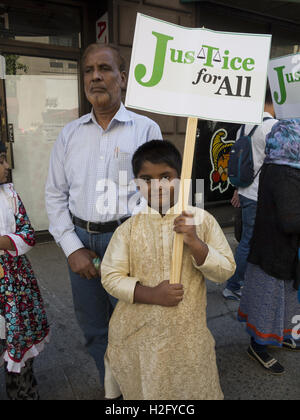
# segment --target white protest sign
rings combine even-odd
[[[275,110],[276,116],[278,119],[293,118],[300,118],[300,53],[298,53],[270,60],[268,77],[273,98],[273,102]]]
[[[271,35],[244,34],[212,31],[207,29],[185,28],[143,15],[138,13],[137,18],[125,106],[162,114],[199,118],[211,120],[258,124],[262,122],[271,40]]]

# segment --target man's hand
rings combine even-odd
[[[240,207],[240,202],[238,192],[238,190],[235,190],[235,191],[232,198],[231,203],[234,208],[240,208],[241,206]]]
[[[78,274],[82,277],[89,279],[98,277],[99,273],[94,266],[93,262],[93,258],[97,258],[97,254],[93,251],[85,248],[82,248],[77,250],[68,257],[68,262],[71,269],[74,273]]]

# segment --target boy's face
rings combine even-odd
[[[166,163],[154,164],[148,161],[145,161],[142,166],[136,180],[137,185],[141,193],[147,201],[149,206],[164,215],[171,207],[173,207],[177,199],[179,182],[179,175],[176,169],[172,168],[168,165]]]
[[[1,153],[0,156],[0,184],[6,183],[8,179],[9,171],[9,165],[7,162],[5,153]]]

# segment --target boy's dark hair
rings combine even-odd
[[[143,144],[137,149],[133,156],[132,160],[132,164],[133,172],[136,179],[144,162],[148,161],[154,164],[159,164],[164,163],[177,171],[179,178],[181,174],[182,158],[180,153],[177,149],[170,141],[153,140]]]

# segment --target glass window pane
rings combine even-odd
[[[279,57],[290,54],[296,53],[300,51],[300,34],[293,31],[288,31],[288,30],[277,25],[277,26],[274,25],[272,29],[273,36],[272,39],[272,48],[271,57]]]
[[[12,171],[12,179],[25,204],[35,229],[39,231],[48,229],[48,221],[44,201],[44,191],[48,168],[51,149],[60,131],[66,124],[79,117],[78,90],[78,76],[77,63],[69,60],[57,60],[35,57],[5,55],[7,63],[7,73],[5,81],[7,112],[7,119],[13,134],[14,141],[12,145],[14,161],[14,167]],[[50,63],[56,63],[60,67],[52,67]],[[71,69],[68,64],[72,64]]]
[[[2,4],[0,0],[0,37],[10,39],[29,42],[34,42],[62,46],[80,48],[81,25],[80,12],[78,8],[60,5],[59,7],[48,3],[46,7],[39,6],[35,8],[17,8]]]

